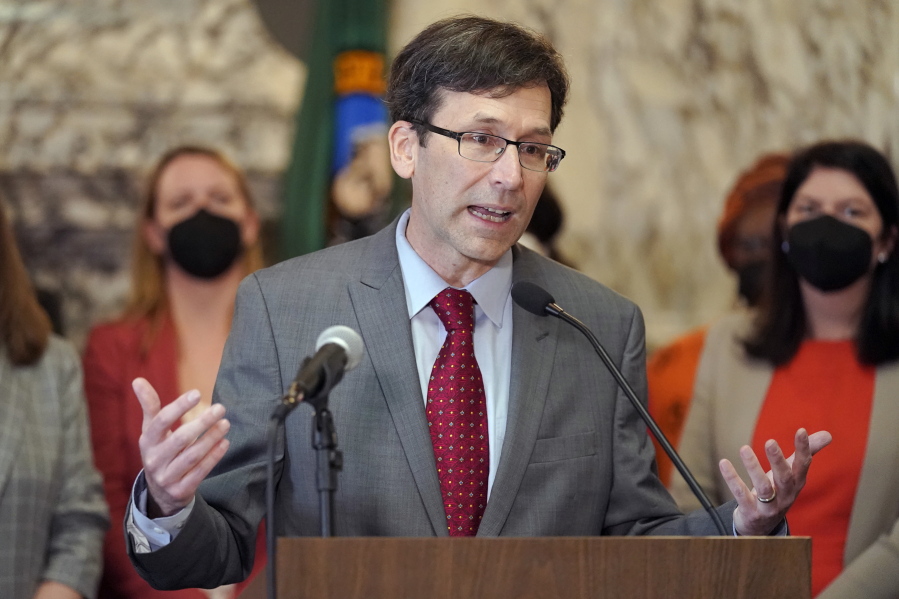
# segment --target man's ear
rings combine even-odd
[[[388,140],[392,167],[399,176],[405,179],[411,178],[414,173],[419,145],[419,139],[410,122],[401,120],[394,123],[388,133]]]

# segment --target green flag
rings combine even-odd
[[[371,72],[376,63],[382,70],[376,76],[383,90],[383,70],[386,35],[387,12],[384,0],[320,0],[315,9],[315,22],[309,29],[312,33],[312,43],[309,55],[305,91],[297,119],[291,159],[284,181],[284,201],[281,228],[281,249],[283,259],[322,249],[328,240],[326,221],[331,184],[335,169],[335,150],[340,151],[349,133],[345,123],[335,141],[335,128],[347,120],[345,116],[338,120],[335,116],[336,105],[342,100],[335,91],[335,84],[343,84],[342,95],[355,93],[352,87],[347,93],[347,85],[353,85],[361,70],[364,79],[372,80]],[[380,104],[378,92],[362,81],[363,92]],[[335,82],[335,68],[339,69],[339,80]],[[354,109],[344,107],[343,114]]]

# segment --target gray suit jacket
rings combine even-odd
[[[56,581],[68,585],[87,597],[95,597],[102,562],[101,547],[108,520],[100,475],[93,466],[89,437],[80,362],[75,349],[61,339],[52,338],[44,355],[35,365],[19,367],[11,366],[4,349],[0,349],[0,540],[0,597],[9,598],[31,597],[42,580]]]
[[[819,595],[818,599],[856,598],[887,599],[899,597],[899,453],[895,432],[899,424],[899,363],[879,366],[877,370],[867,450],[852,509],[844,553],[845,568],[839,577]],[[739,341],[747,336],[751,326],[751,315],[733,314],[722,319],[709,330],[697,374],[694,396],[680,448],[681,455],[713,501],[727,497],[730,491],[718,473],[717,461],[727,457],[740,468],[739,448],[751,440],[757,419],[773,376],[773,367],[761,361],[748,359]],[[672,492],[682,507],[693,507],[697,503],[683,480],[677,478],[672,483]],[[834,439],[834,445],[824,451],[839,451],[839,439]]]
[[[216,398],[227,406],[232,426],[230,450],[220,466],[203,484],[193,512],[175,542],[153,553],[131,556],[136,566],[154,587],[218,585],[244,576],[251,567],[255,529],[264,512],[265,426],[273,409],[288,387],[303,357],[313,353],[316,336],[326,327],[341,323],[359,330],[367,351],[360,368],[348,373],[329,398],[346,464],[339,478],[334,518],[336,535],[447,536],[445,517],[417,371],[404,292],[404,283],[394,243],[395,224],[374,236],[286,262],[248,277],[241,286],[232,330],[216,386]],[[536,316],[514,307],[511,389],[507,430],[497,474],[478,534],[482,536],[517,536],[631,534],[715,534],[704,512],[683,518],[653,472],[653,450],[644,425],[581,334],[558,320]],[[646,395],[643,317],[635,305],[586,277],[516,245],[512,278],[532,281],[552,291],[559,303],[590,325],[641,397]],[[320,527],[309,407],[300,407],[288,418],[278,466],[277,521],[279,535],[316,535]],[[726,522],[732,522],[733,505],[721,510]]]

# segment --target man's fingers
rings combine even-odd
[[[731,462],[725,458],[719,461],[719,469],[723,477],[731,492],[740,505],[751,500],[751,495],[750,490],[739,475]]]
[[[185,472],[183,476],[171,486],[172,495],[178,497],[185,507],[197,490],[200,484],[224,456],[230,444],[227,439],[219,439],[191,469]]]
[[[820,431],[810,434],[807,433],[806,429],[802,428],[797,431],[794,441],[796,453],[788,459],[792,462],[793,458],[800,455],[809,457],[813,456],[832,442],[832,435],[827,431]]]
[[[220,403],[208,407],[196,418],[181,424],[184,415],[199,404],[201,394],[196,390],[188,391],[163,408],[158,395],[150,383],[141,377],[131,383],[143,412],[142,432],[139,442],[143,464],[153,505],[164,515],[171,515],[188,504],[202,481],[222,458],[229,447],[229,442],[224,438],[230,428],[230,423],[224,419],[225,409]]]
[[[775,492],[774,487],[771,481],[752,448],[745,444],[740,450],[740,454],[741,460],[748,474],[755,492],[753,498],[760,496],[764,498],[773,497]],[[769,450],[770,440],[766,446],[766,453],[776,456],[779,451],[775,443]]]
[[[740,457],[754,488],[749,489],[728,460],[720,460],[719,465],[722,475],[739,504],[734,513],[735,527],[740,534],[768,534],[780,522],[802,488],[814,454],[831,442],[831,435],[824,430],[810,435],[803,429],[798,429],[794,440],[795,452],[787,459],[776,441],[770,440],[765,443],[765,452],[771,467],[770,472],[765,472],[751,447],[743,446],[740,450]]]
[[[132,388],[142,408],[143,417],[142,432],[146,430],[150,422],[160,410],[160,401],[158,395],[155,390],[145,378],[137,378],[132,381]]]
[[[230,423],[224,419],[225,408],[218,403],[207,408],[196,418],[180,426],[162,439],[154,442],[150,441],[150,433],[163,418],[165,409],[154,419],[148,432],[142,435],[140,440],[143,463],[149,490],[160,515],[171,515],[189,504],[201,482],[223,456],[229,445],[224,438],[230,428]]]
[[[828,445],[832,440],[832,435],[826,431],[819,431],[810,435],[807,433],[806,429],[802,428],[796,432],[794,443],[796,451],[787,460],[791,465],[794,475],[803,479],[811,464],[812,458],[816,453]]]
[[[832,439],[832,435],[827,431],[819,431],[809,435],[809,442],[811,454],[814,455],[819,451],[831,443]]]
[[[203,410],[198,417],[183,424],[173,431],[169,431],[172,425],[171,419],[182,411],[180,406],[174,405],[184,401],[184,406],[196,403],[192,400],[200,394],[194,391],[186,394],[162,410],[152,422],[149,428],[141,436],[139,440],[144,468],[158,478],[162,476],[179,454],[191,445],[205,432],[223,419],[225,408],[220,404],[215,404]],[[171,407],[173,411],[167,412]]]
[[[142,437],[146,437],[151,443],[158,443],[167,437],[174,425],[181,422],[184,415],[198,404],[200,400],[200,391],[191,389],[166,406],[158,410],[156,414],[148,423],[145,418]]]
[[[195,418],[181,425],[171,433],[166,441],[173,459],[176,455],[196,441],[210,429],[220,422],[224,421],[225,408],[220,404],[213,404],[205,409]]]
[[[792,479],[793,473],[790,460],[788,461],[780,447],[774,440],[768,440],[765,445],[765,450],[771,469],[771,476],[776,483],[780,485],[787,483]],[[764,494],[760,491],[761,497],[767,497],[771,495]]]
[[[230,428],[230,423],[224,419],[219,419],[214,425],[204,432],[202,436],[183,450],[171,461],[162,478],[161,482],[174,482],[183,479],[203,461],[213,449],[225,436]]]

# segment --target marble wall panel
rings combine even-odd
[[[572,78],[571,99],[554,141],[569,152],[559,171],[550,175],[569,215],[561,246],[585,272],[635,300],[646,313],[648,344],[654,346],[691,327],[708,321],[732,306],[735,285],[716,253],[715,228],[725,194],[735,177],[762,152],[791,149],[823,138],[857,137],[899,157],[899,5],[888,0],[842,2],[835,0],[556,0],[454,0],[439,6],[407,0],[394,0],[393,43],[398,47],[436,18],[467,12],[515,20],[545,33],[565,56]]]
[[[182,143],[203,143],[222,149],[246,169],[263,218],[272,223],[280,211],[279,180],[287,162],[304,72],[303,65],[271,40],[250,0],[155,0],[144,2],[117,0],[37,0],[14,2],[0,0],[0,193],[11,214],[23,254],[37,285],[60,295],[67,334],[80,345],[90,324],[119,312],[127,292],[132,230],[147,170],[164,150]]]
[[[792,147],[826,137],[857,136],[899,156],[899,8],[889,0],[751,0],[447,0],[441,3],[392,0],[391,45],[394,51],[423,27],[439,17],[468,12],[515,20],[547,33],[564,55],[572,75],[572,96],[555,139],[569,154],[560,170],[550,176],[569,214],[561,247],[585,272],[635,300],[645,311],[650,346],[727,310],[735,287],[716,254],[715,228],[724,194],[735,176],[761,152]],[[122,273],[128,250],[130,225],[145,170],[156,156],[173,144],[192,141],[220,146],[249,170],[266,216],[278,214],[277,184],[288,154],[304,67],[269,38],[250,0],[0,0],[0,189],[16,218],[16,227],[39,282],[64,293],[74,339],[81,339],[88,323],[119,308],[126,287]]]

